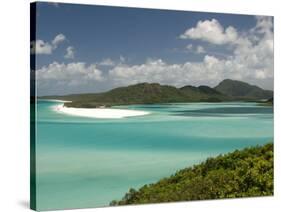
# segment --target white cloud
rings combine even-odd
[[[188,39],[201,40],[215,44],[221,45],[222,44],[231,43],[236,41],[238,34],[237,36],[237,31],[234,27],[230,26],[228,26],[225,30],[224,28],[216,19],[212,19],[212,20],[199,21],[195,27],[188,29],[182,34],[180,36],[181,39]]]
[[[66,52],[66,54],[64,56],[64,58],[69,59],[73,59],[75,54],[75,50],[74,47],[71,46],[67,47]]]
[[[204,47],[200,45],[196,46],[196,48],[194,48],[193,44],[189,44],[186,46],[186,50],[189,52],[192,52],[197,54],[201,54],[206,53],[206,51]]]
[[[51,54],[52,52],[52,46],[47,42],[42,41],[44,40],[35,40],[37,41],[32,41],[31,44],[31,54]]]
[[[117,85],[126,85],[135,83],[146,82],[156,82],[164,84],[168,84],[176,86],[182,86],[196,82],[196,84],[211,84],[215,85],[218,81],[222,79],[223,71],[223,66],[221,62],[216,58],[212,56],[206,55],[202,62],[188,62],[181,64],[169,64],[164,61],[160,59],[154,60],[149,60],[143,64],[130,66],[128,65],[118,65],[109,71],[109,78]]]
[[[47,66],[43,66],[43,67],[37,70],[37,74],[38,80],[46,79],[65,80],[71,80],[74,78],[72,77],[77,77],[77,80],[85,79],[90,80],[95,80],[99,81],[103,79],[102,72],[98,69],[97,69],[95,64],[88,65],[88,67],[84,62],[70,63],[67,64],[54,62]]]
[[[114,60],[110,58],[106,58],[101,61],[97,63],[97,65],[111,67],[118,65],[123,64],[126,62],[126,58],[121,55],[120,54],[119,59]]]
[[[262,86],[269,89],[273,89],[273,79],[274,73],[273,60],[274,56],[273,47],[273,42],[272,19],[267,17],[258,17],[256,26],[251,29],[247,32],[243,32],[238,37],[238,33],[235,29],[235,36],[225,36],[229,39],[223,38],[221,42],[208,39],[218,43],[229,41],[233,51],[232,54],[225,57],[216,57],[212,55],[205,55],[202,61],[196,62],[191,62],[187,61],[182,64],[169,64],[160,59],[156,60],[150,60],[143,64],[130,66],[128,65],[118,65],[109,71],[110,77],[115,83],[125,85],[138,82],[156,82],[169,84],[177,86],[181,86],[189,84],[193,84],[197,85],[204,84],[214,86],[223,79],[228,78],[247,81],[248,82]],[[200,53],[206,53],[204,47],[200,45],[196,47],[195,52]],[[225,30],[218,30],[225,34],[229,34],[232,28],[228,28],[228,32]],[[189,44],[186,48],[190,50],[193,50],[193,45]],[[216,26],[221,26],[219,22],[213,21]],[[198,23],[205,23],[207,22],[201,21]]]
[[[105,59],[98,63],[98,65],[105,66],[114,66],[115,64],[115,63],[112,59],[108,58],[106,59]]]
[[[51,44],[45,41],[41,40],[31,41],[31,54],[52,54],[53,50],[56,49],[59,44],[63,42],[66,38],[63,34],[58,34],[51,42]]]
[[[103,79],[102,72],[93,64],[87,66],[86,64],[81,62],[75,63],[69,63],[67,64],[54,62],[46,66],[44,66],[36,71],[38,91],[39,95],[45,92],[45,93],[51,90],[55,93],[58,89],[59,91],[63,92],[68,89],[72,89],[75,93],[75,88],[80,89],[87,86],[91,85],[97,82],[101,82]]]
[[[206,52],[204,48],[204,47],[199,45],[198,47],[197,45],[196,52],[197,54],[201,54],[206,53]]]
[[[246,81],[269,89],[273,89],[273,57],[273,40],[272,21],[266,17],[258,17],[256,26],[246,32],[237,34],[237,40],[234,44],[230,42],[232,53],[225,57],[217,57],[209,53],[200,61],[192,62],[187,59],[184,63],[175,63],[171,64],[161,59],[149,59],[145,62],[141,64],[131,65],[127,64],[125,58],[120,58],[120,62],[115,62],[114,66],[109,66],[109,70],[103,72],[97,68],[94,64],[88,66],[84,63],[73,63],[65,64],[53,63],[38,70],[37,69],[39,84],[51,87],[59,86],[63,88],[63,86],[85,86],[88,84],[93,84],[99,82],[115,87],[143,82],[155,82],[177,86],[192,85],[205,85],[214,86],[222,80],[228,78]],[[190,49],[203,53],[205,50],[203,46],[198,45],[195,49],[192,45]],[[113,61],[107,60],[103,60],[108,64]]]
[[[270,36],[272,35],[273,27],[273,21],[272,17],[266,16],[256,16],[257,23],[255,27],[251,30],[253,30],[261,34],[266,34],[266,36]]]
[[[63,40],[64,42],[66,38],[63,34],[60,34],[56,35],[54,39],[52,41],[53,48],[57,48],[57,46],[63,42]]]
[[[227,59],[220,59],[211,55],[206,55],[201,62],[186,62],[182,64],[169,64],[160,59],[154,60],[148,60],[146,63],[138,65],[123,65],[125,64],[118,65],[109,71],[107,78],[113,82],[115,86],[126,85],[143,82],[157,82],[163,84],[173,85],[178,87],[190,84],[195,85],[203,85],[215,86],[222,80],[228,78],[247,81],[259,84],[258,81],[262,79],[268,78],[270,83],[273,76],[273,70],[265,65],[263,66],[261,61],[255,64],[263,67],[255,69],[250,62],[241,65],[239,57],[234,57]],[[265,86],[270,88],[270,84]]]

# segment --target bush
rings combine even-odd
[[[242,197],[265,196],[273,195],[273,144],[271,143],[263,146],[252,147],[224,155],[220,155],[214,158],[210,158],[198,165],[178,171],[178,172],[168,178],[164,178],[156,183],[144,186],[138,190],[132,189],[119,201],[114,200],[109,205],[125,205],[130,204],[153,203],[178,201],[199,200]]]

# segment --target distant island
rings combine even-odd
[[[64,103],[64,106],[78,108],[87,108],[108,107],[118,105],[143,104],[170,103],[203,102],[241,101],[256,101],[265,100],[264,103],[268,100],[270,105],[270,100],[271,98],[273,103],[273,91],[263,89],[257,86],[249,84],[245,82],[229,79],[225,79],[216,86],[212,88],[211,87],[202,85],[197,87],[189,85],[179,88],[168,85],[161,85],[157,83],[141,83],[124,87],[116,88],[106,92],[100,93],[73,94],[61,96],[43,96],[38,99],[56,99],[68,101],[72,101]]]
[[[231,153],[220,155],[214,158],[210,158],[198,165],[189,168],[183,169],[179,171],[170,177],[164,178],[155,183],[144,186],[137,190],[132,188],[124,196],[121,200],[115,200],[110,203],[110,205],[119,205],[138,204],[153,203],[170,202],[194,200],[200,200],[244,197],[267,196],[272,196],[274,184],[273,179],[273,144],[270,143],[262,146],[252,147],[241,150],[237,150]]]

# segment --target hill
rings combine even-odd
[[[64,96],[46,96],[40,98],[51,99],[55,99],[68,100],[73,102],[65,103],[66,106],[73,107],[82,107],[86,108],[97,107],[102,105],[107,106],[119,105],[136,104],[143,104],[164,103],[187,102],[215,101],[222,101],[228,99],[226,96],[211,88],[207,86],[203,86],[188,88],[188,86],[179,89],[175,87],[166,85],[161,85],[157,83],[139,83],[141,84],[132,85],[124,87],[115,88],[107,92],[95,94],[76,94]]]
[[[273,92],[268,90],[265,90],[257,86],[248,84],[248,83],[240,81],[235,80],[225,79],[217,85],[214,89],[225,95],[230,96],[237,99],[257,100],[258,99],[268,99],[273,97]]]
[[[161,85],[157,83],[141,83],[124,87],[116,88],[106,92],[100,93],[76,94],[61,96],[44,96],[38,98],[49,99],[56,99],[72,101],[73,102],[65,103],[65,106],[73,107],[88,108],[103,106],[109,107],[116,105],[141,104],[167,103],[188,102],[210,102],[233,101],[237,100],[254,101],[262,99],[269,99],[273,97],[273,91],[264,90],[256,86],[244,82],[225,79],[214,88],[202,85],[198,87],[188,85],[180,88],[177,88],[173,86],[165,85]]]
[[[204,86],[202,85],[198,87],[188,85],[188,86],[181,87],[180,89],[186,96],[195,101],[206,100],[204,101],[211,102],[218,102],[222,101],[231,100],[231,97],[229,97],[214,89],[208,86]]]
[[[229,198],[263,196],[269,196],[273,195],[273,143],[262,146],[248,148],[212,158],[207,159],[206,161],[198,165],[188,168],[179,171],[170,177],[162,179],[154,184],[145,185],[138,190],[132,189],[119,201],[112,201],[109,205],[123,205],[132,204],[155,203],[181,201],[214,199]]]

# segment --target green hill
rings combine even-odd
[[[189,85],[179,88],[167,85],[161,85],[157,83],[141,83],[124,87],[116,88],[106,92],[99,93],[76,94],[61,96],[45,96],[39,98],[48,99],[55,99],[68,100],[73,102],[65,103],[66,106],[73,107],[91,108],[101,106],[107,106],[135,104],[171,103],[184,102],[215,102],[241,100],[252,100],[268,99],[273,96],[273,92],[261,89],[261,88],[243,82],[231,80],[224,80],[219,85],[214,88],[207,86],[201,86],[197,87]]]
[[[166,85],[161,85],[157,83],[139,83],[141,84],[132,85],[124,87],[115,88],[107,92],[95,94],[77,94],[62,96],[46,96],[40,98],[51,99],[57,99],[73,101],[69,103],[65,103],[66,106],[73,107],[82,107],[87,108],[96,107],[102,105],[109,106],[116,105],[139,104],[165,103],[186,102],[211,101],[222,101],[227,99],[226,96],[211,88],[206,86],[192,87],[190,90],[187,86],[179,89],[175,87]]]
[[[218,102],[222,101],[231,100],[231,98],[208,86],[201,86],[197,87],[188,85],[181,88],[180,89],[185,95],[194,101],[200,101],[204,100],[208,102]]]
[[[171,176],[149,185],[145,185],[138,190],[132,189],[119,201],[112,201],[109,205],[123,205],[132,204],[155,203],[181,201],[214,199],[229,198],[263,196],[269,196],[273,195],[273,143],[262,146],[248,148],[212,158],[207,159],[206,161],[198,165],[189,168],[183,169]]]
[[[226,95],[233,97],[237,99],[246,99],[251,100],[251,99],[255,100],[260,99],[268,99],[273,97],[273,92],[271,91],[262,89],[257,86],[253,85],[240,81],[235,80],[225,79],[217,85],[214,89]]]

